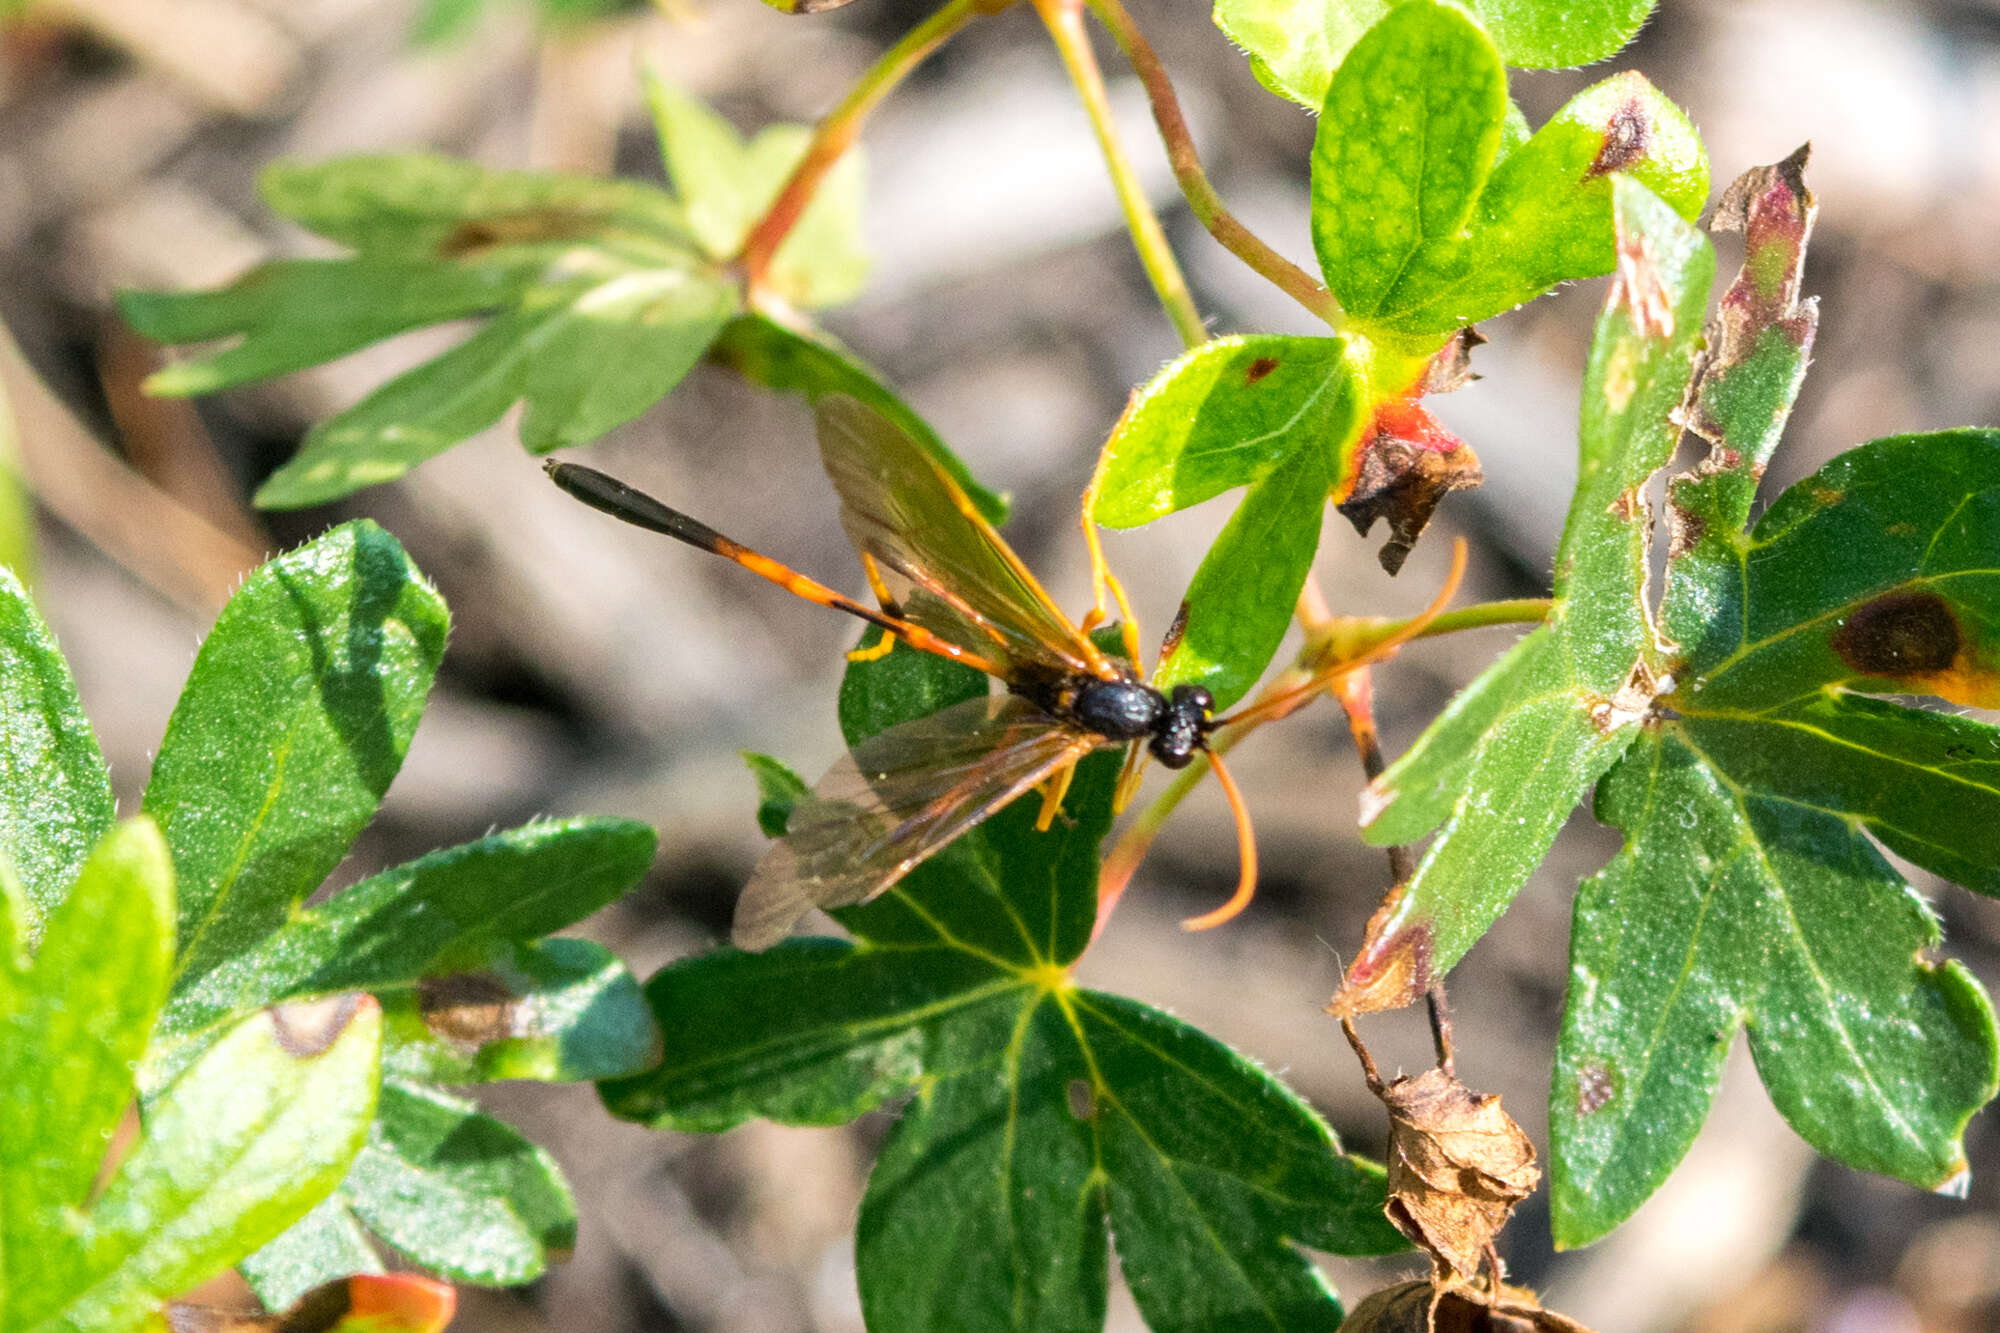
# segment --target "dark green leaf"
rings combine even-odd
[[[1214,0],[1214,18],[1219,27],[1249,54],[1255,74],[1271,91],[1317,111],[1325,102],[1326,90],[1351,47],[1401,0]],[[1553,0],[1470,0],[1464,7],[1479,21],[1508,65],[1523,68],[1561,68],[1591,63],[1611,55],[1632,38],[1652,8],[1652,0],[1589,0],[1585,3],[1558,3]]]
[[[758,825],[768,838],[778,838],[783,836],[792,811],[800,800],[809,793],[809,786],[790,768],[771,756],[745,751],[741,755],[755,780],[760,800],[757,815]]]
[[[1456,241],[1488,181],[1508,104],[1505,71],[1490,41],[1463,11],[1427,0],[1410,0],[1395,7],[1357,43],[1328,88],[1313,154],[1312,236],[1328,286],[1353,318],[1374,323],[1393,316],[1411,302],[1398,288],[1423,251]]]
[[[667,1049],[659,1069],[600,1085],[613,1113],[665,1128],[718,1131],[758,1115],[794,1124],[837,1124],[906,1091],[916,1094],[885,1147],[863,1203],[857,1258],[864,1307],[872,1329],[1099,1328],[1106,1300],[1107,1214],[1129,1278],[1150,1312],[1186,1299],[1184,1327],[1315,1327],[1338,1321],[1338,1307],[1294,1244],[1371,1253],[1399,1244],[1383,1219],[1380,1171],[1342,1155],[1324,1125],[1259,1069],[1173,1020],[1130,1002],[1074,989],[1067,970],[1088,943],[1096,913],[1097,847],[1108,827],[1117,755],[1101,754],[1084,763],[1053,828],[1035,831],[1036,801],[1018,800],[918,867],[877,902],[837,913],[860,941],[790,940],[756,955],[727,950],[674,963],[646,985]],[[901,647],[876,660],[851,664],[842,693],[842,723],[850,742],[987,688],[978,673]],[[1172,1198],[1172,1217],[1151,1205]]]
[[[1645,187],[1622,177],[1616,180],[1620,249],[1631,256],[1598,323],[1584,389],[1579,480],[1557,557],[1555,600],[1547,621],[1472,685],[1368,791],[1365,836],[1378,844],[1401,843],[1443,825],[1392,910],[1371,923],[1366,944],[1349,971],[1344,996],[1358,1009],[1408,1003],[1451,966],[1497,917],[1544,854],[1581,794],[1631,742],[1663,672],[1646,607],[1648,517],[1644,485],[1670,458],[1680,431],[1669,420],[1687,388],[1714,261],[1709,244]]]
[[[144,802],[173,850],[180,891],[180,949],[175,991],[185,993],[210,971],[254,946],[283,923],[344,856],[399,767],[441,655],[447,628],[444,605],[391,536],[369,522],[350,523],[258,569],[228,603],[199,653],[159,751]]]
[[[2000,609],[2000,432],[1965,431],[1883,440],[1846,453],[1780,497],[1748,535],[1740,529],[1801,378],[1816,313],[1797,293],[1812,207],[1799,156],[1747,174],[1726,195],[1718,223],[1745,228],[1748,257],[1717,318],[1691,418],[1714,447],[1708,460],[1670,487],[1676,529],[1663,608],[1673,682],[1645,738],[1599,786],[1598,813],[1626,832],[1626,848],[1578,897],[1571,990],[1552,1093],[1555,1230],[1560,1243],[1585,1244],[1627,1217],[1673,1169],[1704,1120],[1732,1034],[1746,1025],[1760,1074],[1785,1118],[1823,1153],[1933,1189],[1961,1181],[1964,1124],[2000,1085],[2000,1043],[1985,993],[1958,964],[1930,960],[1940,932],[1928,908],[1866,837],[1985,893],[2000,889],[2000,730],[1961,716],[1921,712],[1848,692],[1927,692],[1970,703],[1993,703]]]
[[[544,1270],[551,1250],[566,1250],[575,1243],[575,1206],[552,1158],[512,1129],[475,1111],[471,1104],[427,1089],[385,1082],[380,1114],[339,1195],[378,1236],[424,1267],[460,1281],[510,1286],[531,1280]]]
[[[1931,1188],[1945,1187],[1967,1170],[1960,1136],[1971,1113],[1993,1096],[2000,1071],[1991,1007],[1977,983],[1960,965],[1927,960],[1940,935],[1932,913],[1849,823],[1781,793],[1738,785],[1717,757],[1699,749],[1703,730],[1690,722],[1647,736],[1600,788],[1599,815],[1627,833],[1626,848],[1580,892],[1572,938],[1572,980],[1551,1095],[1554,1223],[1558,1244],[1586,1244],[1618,1224],[1670,1174],[1704,1120],[1727,1049],[1745,1021],[1760,1074],[1789,1123],[1824,1153]]]
[[[1215,338],[1174,361],[1142,388],[1106,442],[1093,520],[1112,528],[1133,528],[1239,487],[1259,483],[1300,450],[1311,446],[1342,457],[1359,427],[1358,386],[1343,340],[1267,335]]]
[[[825,332],[795,330],[754,312],[731,319],[710,349],[709,358],[768,388],[801,396],[810,404],[831,393],[857,398],[916,440],[958,483],[988,522],[998,525],[1007,519],[1007,499],[984,488],[928,424],[882,383],[879,374]]]
[[[337,1183],[358,1151],[375,1108],[380,1032],[378,1009],[364,998],[305,1014],[292,1010],[253,1015],[218,1042],[152,1103],[140,1143],[96,1201],[72,1263],[49,1262],[68,1299],[54,1328],[122,1333],[169,1298],[215,1276],[308,1212]]]
[[[18,924],[19,938],[29,943],[40,937],[42,919],[59,904],[93,846],[112,826],[114,806],[107,770],[77,696],[74,682],[50,634],[16,577],[0,568],[0,854],[8,862],[28,911]]]
[[[25,1330],[74,1295],[90,1280],[69,1221],[87,1201],[114,1129],[133,1096],[133,1071],[164,999],[172,962],[173,874],[164,843],[150,821],[139,819],[115,826],[101,839],[51,914],[32,964],[9,956],[0,970],[0,1120],[7,1128],[0,1140],[0,1325]]]

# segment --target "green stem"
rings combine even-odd
[[[829,114],[819,121],[806,152],[762,218],[747,236],[739,259],[752,290],[760,287],[777,251],[812,201],[820,184],[853,143],[867,114],[935,49],[977,17],[1007,7],[1014,0],[952,0],[888,49]]]
[[[1157,218],[1146,199],[1122,142],[1118,139],[1101,70],[1089,44],[1082,18],[1083,0],[1034,0],[1089,118],[1110,173],[1137,253],[1162,305],[1188,348],[1207,341],[1206,328]]]
[[[1183,112],[1163,63],[1120,0],[1086,0],[1092,11],[1110,32],[1144,86],[1171,165],[1191,212],[1220,244],[1316,316],[1338,329],[1343,314],[1338,301],[1324,285],[1282,256],[1228,211],[1202,168]]]
[[[1538,623],[1546,619],[1552,604],[1550,599],[1532,598],[1487,602],[1440,613],[1415,633],[1411,638],[1426,638],[1472,629],[1512,623]],[[1342,627],[1328,639],[1336,640],[1343,659],[1358,656],[1375,646],[1398,636],[1409,623],[1410,619],[1394,620],[1372,618],[1366,621],[1350,620],[1327,622]]]

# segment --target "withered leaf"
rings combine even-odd
[[[1389,522],[1389,539],[1377,554],[1380,565],[1392,575],[1398,572],[1443,497],[1454,491],[1478,486],[1484,477],[1474,450],[1449,432],[1425,409],[1408,401],[1381,404],[1358,453],[1353,487],[1335,508],[1365,536],[1378,518]]]
[[[1376,1291],[1355,1306],[1341,1326],[1343,1333],[1592,1333],[1586,1326],[1559,1313],[1543,1309],[1532,1291],[1501,1284],[1497,1299],[1481,1287],[1453,1286],[1441,1290],[1429,1281],[1410,1281]]]
[[[1477,1274],[1485,1252],[1519,1201],[1533,1192],[1540,1178],[1534,1147],[1519,1126],[1502,1110],[1499,1095],[1473,1093],[1442,1067],[1386,1084],[1376,1092],[1390,1112],[1387,1217],[1410,1241],[1431,1255],[1436,1268],[1469,1280]]]

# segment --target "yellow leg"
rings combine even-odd
[[[1043,800],[1036,824],[1037,831],[1047,831],[1054,821],[1074,777],[1076,766],[1073,760],[1051,775],[1042,786]]]
[[[888,655],[893,649],[898,641],[897,636],[883,631],[878,642],[871,646],[848,651],[845,656],[849,662],[862,663],[876,661]]]

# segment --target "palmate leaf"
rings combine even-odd
[[[1633,740],[1661,669],[1646,604],[1648,516],[1643,484],[1670,459],[1679,431],[1668,423],[1689,382],[1714,260],[1708,242],[1640,184],[1621,177],[1615,181],[1619,247],[1628,258],[1598,324],[1586,377],[1578,485],[1558,553],[1554,602],[1546,622],[1473,683],[1367,791],[1365,837],[1379,844],[1405,843],[1441,826],[1409,882],[1374,920],[1346,979],[1341,1001],[1356,1011],[1409,1003],[1455,962],[1496,918],[1543,856],[1579,797]]]
[[[1089,940],[1096,909],[1097,846],[1107,828],[1116,755],[1086,761],[1052,830],[1036,833],[1032,799],[1002,810],[871,904],[839,912],[857,942],[800,938],[755,955],[725,950],[670,965],[646,985],[668,1045],[659,1069],[601,1085],[613,1112],[657,1126],[716,1132],[758,1115],[794,1124],[839,1124],[897,1095],[914,1094],[884,1146],[862,1205],[856,1254],[864,1307],[871,1329],[1101,1328],[1107,1292],[1107,1223],[1140,1308],[1158,1329],[1332,1328],[1340,1309],[1298,1244],[1349,1253],[1378,1253],[1400,1245],[1383,1218],[1380,1169],[1343,1154],[1322,1121],[1266,1073],[1185,1024],[1130,1000],[1075,988],[1066,973]],[[840,709],[849,741],[985,691],[983,676],[901,647],[877,661],[849,666]],[[767,760],[761,788],[774,815],[792,784],[773,781]]]
[[[521,442],[535,452],[587,442],[643,413],[691,370],[748,299],[730,266],[745,234],[806,148],[803,128],[774,126],[746,145],[708,109],[653,79],[649,85],[664,155],[679,195],[645,184],[530,172],[503,172],[427,155],[348,158],[318,165],[278,165],[265,173],[264,194],[273,211],[351,250],[347,257],[266,263],[228,287],[207,293],[123,293],[120,309],[137,330],[166,344],[235,340],[220,350],[168,368],[147,382],[150,392],[175,395],[206,393],[320,364],[410,329],[472,317],[486,321],[468,340],[390,381],[309,432],[298,454],[260,488],[258,504],[279,509],[322,503],[394,477],[496,422],[522,402]],[[815,307],[851,297],[866,272],[856,239],[861,185],[859,158],[850,155],[830,176],[776,256],[757,298],[781,306]]]
[[[368,1061],[369,1089],[384,1066],[394,1077],[353,1176],[270,1255],[252,1255],[243,1267],[274,1307],[327,1280],[378,1266],[361,1222],[420,1264],[461,1280],[496,1283],[524,1282],[539,1272],[548,1248],[567,1244],[567,1191],[549,1158],[512,1131],[427,1087],[426,1080],[590,1079],[642,1068],[658,1057],[657,1035],[634,978],[602,948],[582,941],[541,939],[623,894],[650,864],[654,834],[629,820],[581,819],[536,823],[432,854],[374,876],[308,910],[302,905],[346,854],[401,764],[445,644],[445,607],[393,539],[370,523],[352,523],[262,567],[243,583],[203,645],[161,747],[143,805],[162,830],[181,882],[180,958],[140,1079],[151,1102],[186,1080],[245,1017],[273,1004],[366,992],[377,1036]],[[428,1211],[444,1193],[458,1201],[457,1222],[447,1227]],[[463,1153],[447,1162],[432,1160],[446,1133]]]
[[[1249,54],[1256,77],[1271,91],[1317,111],[1324,103],[1327,88],[1351,47],[1401,0],[1214,0],[1214,19],[1218,26]],[[1652,9],[1652,0],[1590,0],[1586,3],[1562,3],[1557,0],[1472,0],[1464,6],[1483,27],[1506,64],[1520,68],[1561,68],[1591,63],[1609,56],[1629,41]]]
[[[1671,561],[1667,625],[1684,634],[1683,686],[1599,791],[1599,816],[1626,832],[1627,848],[1579,894],[1569,997],[1551,1097],[1556,1236],[1582,1244],[1616,1225],[1670,1173],[1702,1124],[1732,1035],[1744,1026],[1763,1081],[1792,1127],[1825,1154],[1929,1188],[1946,1187],[1966,1172],[1961,1136],[1968,1117],[1994,1095],[2000,1062],[1990,1002],[1960,965],[1928,958],[1940,935],[1933,913],[1869,841],[1983,893],[2000,892],[2000,728],[1869,699],[1852,690],[1934,693],[1992,705],[2000,656],[2000,432],[1970,431],[1880,440],[1845,454],[1780,497],[1752,531],[1705,543],[1704,558]]]

